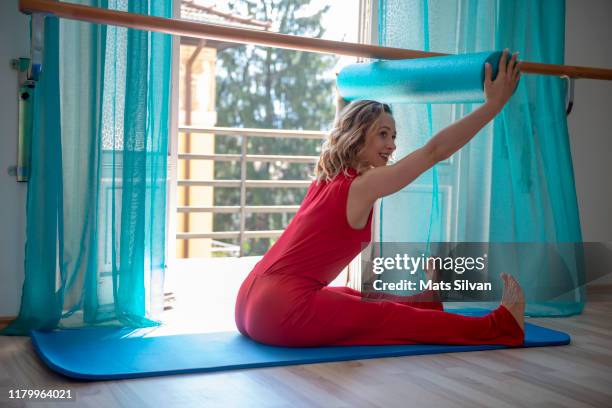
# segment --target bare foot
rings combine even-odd
[[[501,276],[504,282],[504,287],[501,304],[507,308],[520,326],[524,331],[524,321],[525,299],[523,291],[518,282],[514,277],[506,273],[502,273]]]

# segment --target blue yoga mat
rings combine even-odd
[[[428,345],[357,346],[295,348],[267,346],[253,341],[236,332],[224,332],[142,337],[127,337],[135,330],[116,328],[86,328],[48,331],[31,331],[31,338],[36,351],[42,360],[54,371],[73,378],[92,380],[108,380],[187,373],[338,361],[413,355],[502,349],[509,347],[490,345],[468,346]],[[523,347],[555,346],[569,344],[569,334],[526,323],[526,339]]]
[[[501,51],[486,52],[401,60],[383,60],[370,63],[349,64],[338,73],[337,84],[340,95],[346,100],[369,99],[387,103],[480,103],[485,101],[484,91],[485,63],[489,62],[492,66],[492,80],[496,78]],[[509,52],[508,62],[512,56]]]

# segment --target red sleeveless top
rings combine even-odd
[[[371,242],[371,225],[373,209],[370,211],[367,223],[362,229],[353,229],[348,222],[346,212],[349,187],[358,174],[356,170],[349,167],[346,176],[342,170],[332,181],[312,182],[300,207],[284,231],[253,269],[252,273],[261,276],[273,274],[295,275],[312,279],[325,286],[335,279],[342,270],[362,249],[362,245]]]

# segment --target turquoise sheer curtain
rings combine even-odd
[[[26,335],[33,329],[74,328],[102,325],[129,327],[147,327],[161,324],[152,317],[161,309],[165,261],[167,158],[169,126],[171,39],[168,35],[47,17],[46,21],[43,71],[35,90],[31,174],[28,185],[25,260],[25,275],[19,315],[1,334]],[[172,0],[125,0],[121,1],[79,1],[87,5],[166,17],[172,17]]]
[[[504,271],[515,275],[525,290],[527,303],[526,314],[534,316],[559,316],[581,313],[584,303],[584,264],[581,232],[565,111],[566,82],[558,77],[524,74],[514,95],[499,115],[465,146],[446,161],[439,163],[401,191],[380,201],[380,242],[422,242],[428,250],[432,242],[491,242],[488,280],[499,283],[495,288],[499,299],[501,284],[498,275]],[[379,0],[379,43],[386,46],[456,54],[508,49],[519,52],[522,60],[555,64],[564,64],[565,0]],[[480,104],[393,104],[398,135],[396,158],[400,158],[426,143],[435,133],[477,108]]]

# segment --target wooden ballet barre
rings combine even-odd
[[[145,15],[48,0],[19,0],[19,10],[25,14],[40,13],[68,19],[98,23],[196,38],[220,40],[244,44],[249,44],[320,53],[345,55],[389,60],[418,58],[451,55],[447,54],[370,45],[305,37],[243,28],[239,28]],[[526,73],[606,80],[612,80],[612,69],[549,64],[521,61],[521,72]]]

